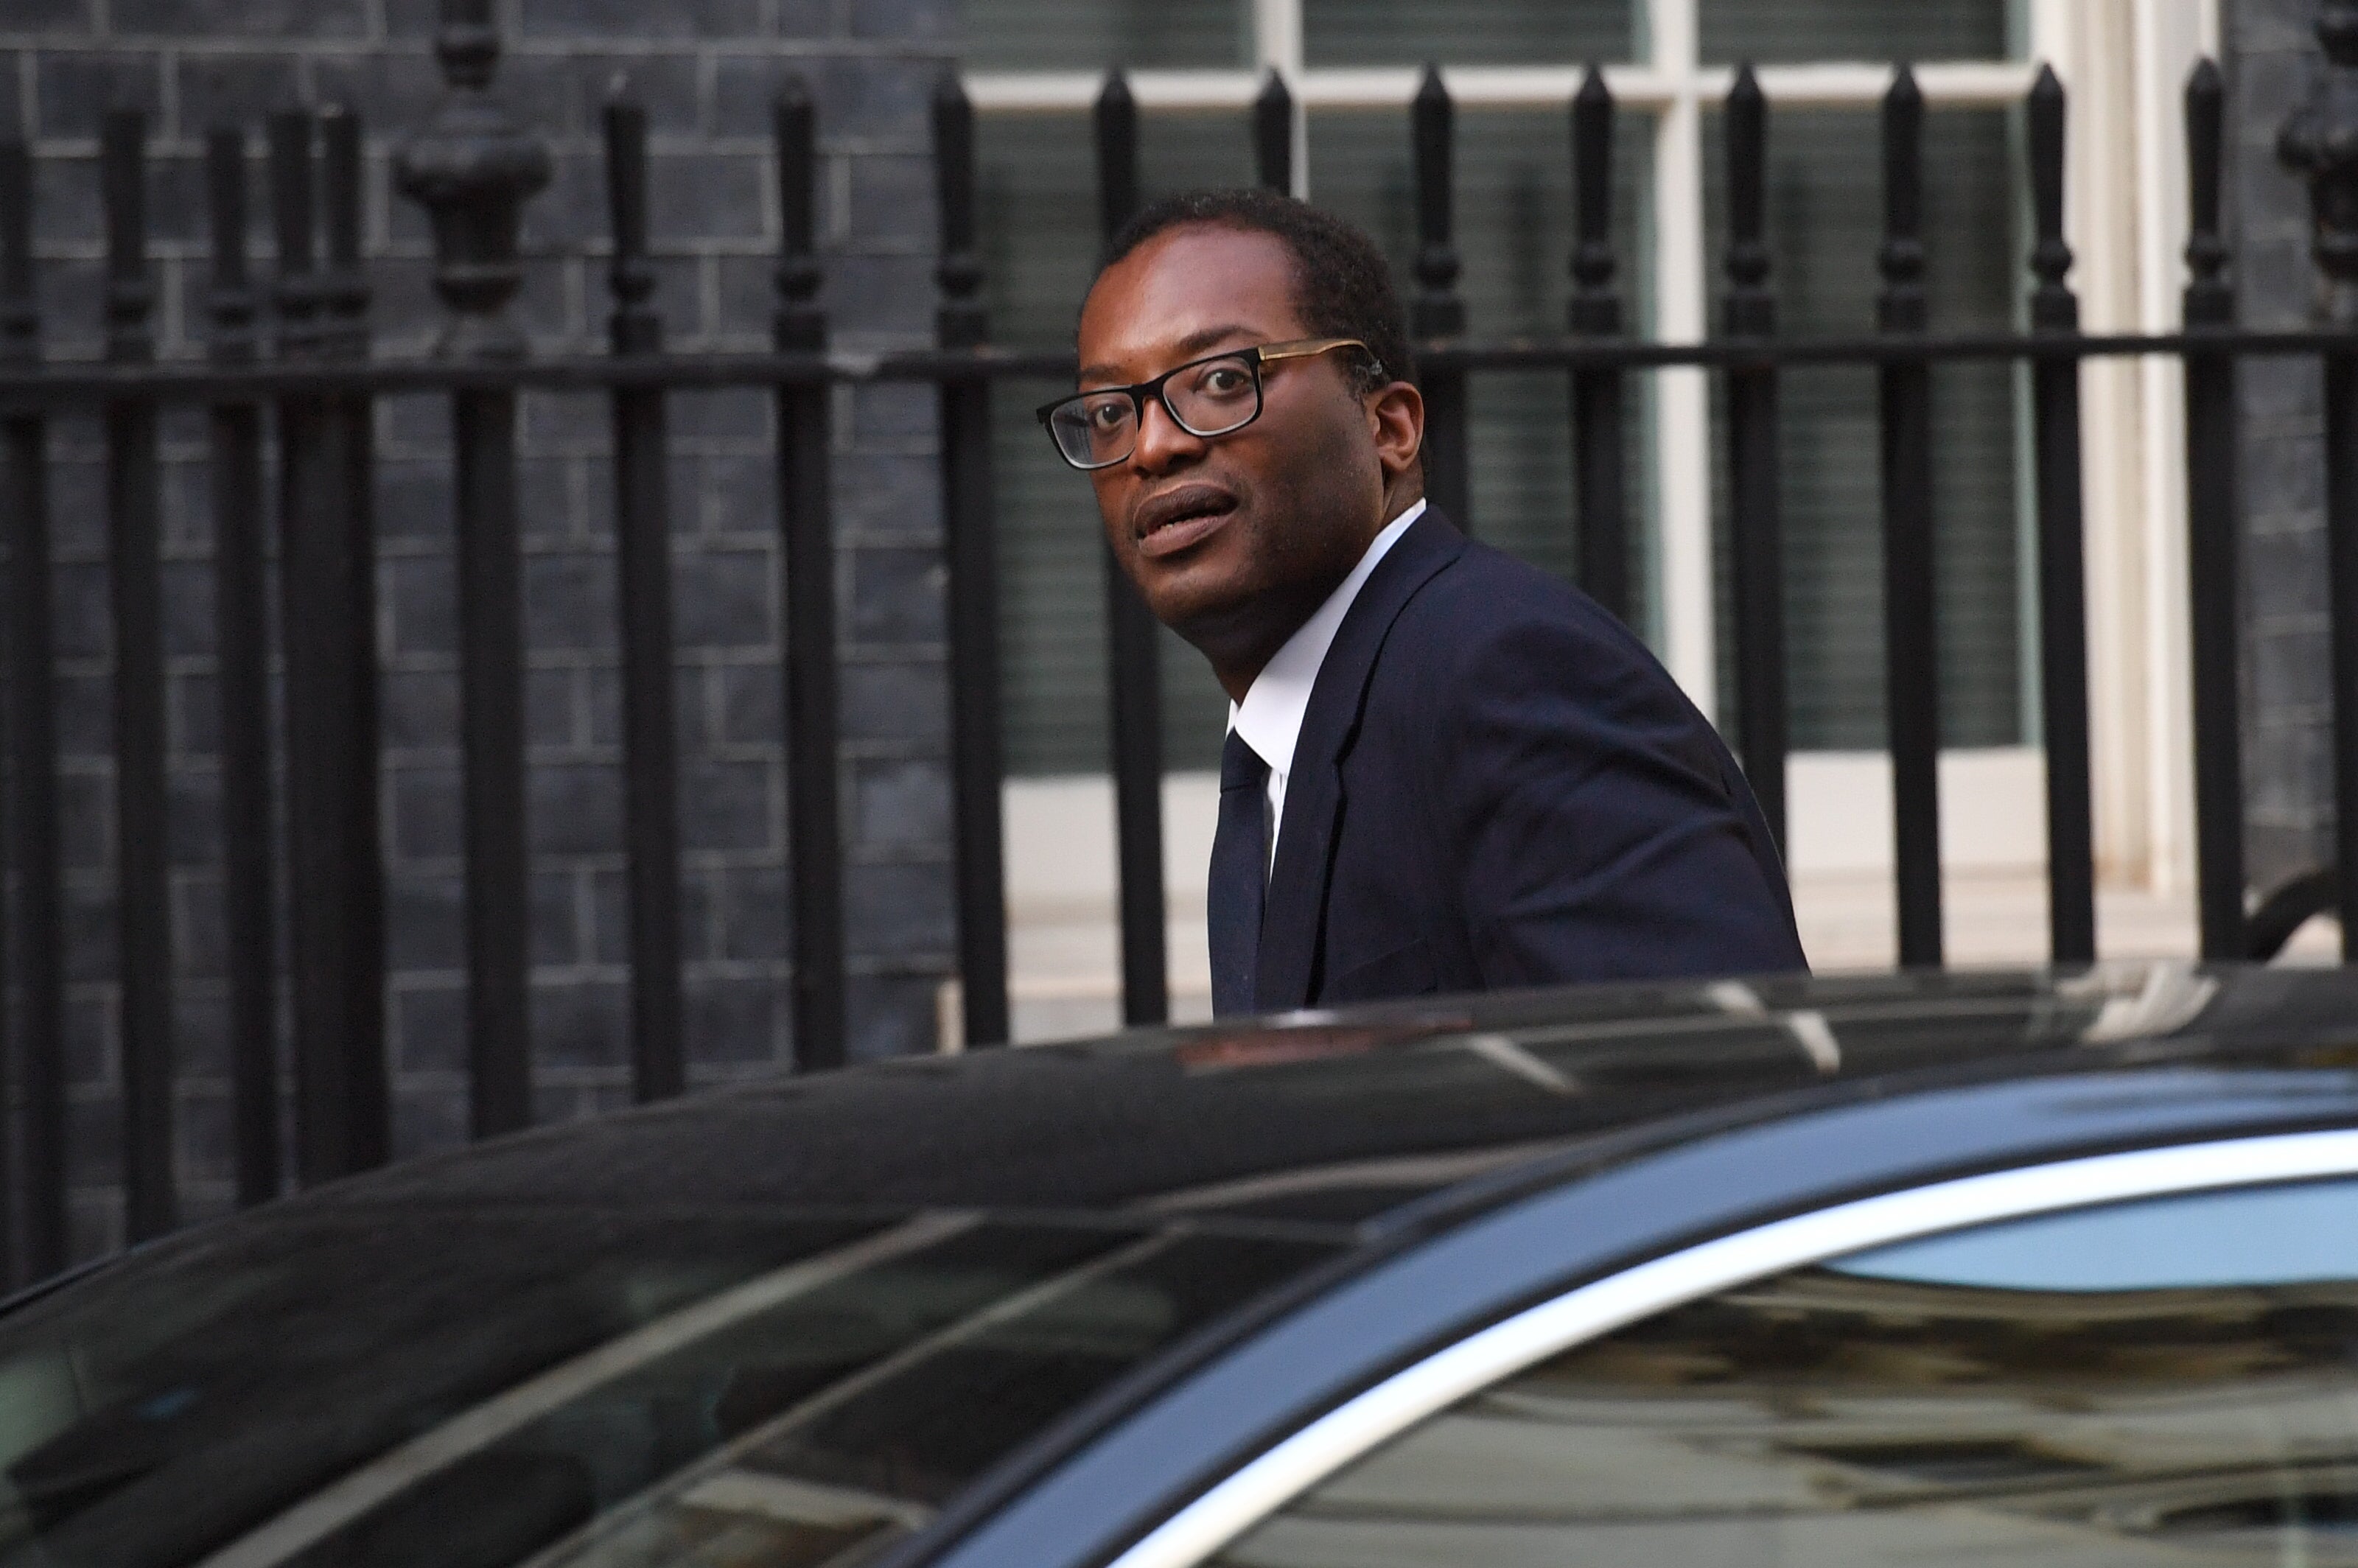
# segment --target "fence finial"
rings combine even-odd
[[[254,357],[254,326],[258,308],[249,266],[243,133],[233,125],[213,126],[205,137],[212,267],[207,299],[211,329],[209,345],[212,358],[224,362],[243,362]]]
[[[815,106],[806,81],[798,74],[789,74],[781,82],[773,104],[773,131],[781,220],[781,246],[774,280],[773,342],[780,351],[823,349],[827,335],[825,313],[817,302],[824,274],[817,254],[816,189],[817,171]]]
[[[2223,325],[2231,322],[2234,307],[2233,292],[2225,276],[2229,252],[2220,232],[2220,209],[2224,88],[2223,76],[2215,61],[2205,56],[2190,75],[2184,93],[2189,159],[2190,232],[2185,255],[2190,274],[2182,302],[2187,325]]]
[[[1413,306],[1414,330],[1420,337],[1443,337],[1463,333],[1466,326],[1465,305],[1455,291],[1461,263],[1453,239],[1454,105],[1436,65],[1428,62],[1412,110],[1420,245],[1415,265],[1421,289]]]
[[[1293,192],[1293,99],[1282,75],[1274,66],[1267,70],[1264,85],[1253,103],[1253,133],[1257,178],[1260,186],[1284,195]]]
[[[38,357],[38,316],[36,297],[32,242],[31,163],[28,144],[21,138],[0,139],[0,362],[31,362]]]
[[[107,324],[107,356],[113,360],[139,361],[153,357],[153,346],[149,321],[156,299],[146,251],[146,124],[145,113],[136,109],[108,110],[102,125],[101,171],[107,240],[107,279],[104,308]]]
[[[1571,142],[1575,205],[1575,242],[1569,268],[1575,286],[1569,309],[1569,324],[1574,331],[1609,334],[1620,330],[1619,299],[1614,286],[1617,264],[1611,240],[1612,146],[1615,103],[1601,69],[1592,64],[1572,104]]]
[[[2036,280],[2030,302],[2032,323],[2042,329],[2073,329],[2078,325],[2077,305],[2064,280],[2075,260],[2063,234],[2066,94],[2051,65],[2042,65],[2028,99],[2029,170],[2034,200],[2035,243],[2028,262]]]
[[[360,119],[349,106],[338,104],[323,108],[319,118],[321,157],[321,189],[325,238],[320,295],[325,318],[323,339],[331,354],[365,358],[369,345],[368,311],[372,295],[362,257],[363,200],[362,133]]]
[[[2312,219],[2312,254],[2321,272],[2320,302],[2326,319],[2339,324],[2358,323],[2358,4],[2332,0],[2322,6],[2315,28],[2326,59],[2305,102],[2284,124],[2277,145],[2279,160],[2309,179]]]
[[[437,252],[436,291],[457,314],[438,345],[438,353],[452,359],[514,358],[525,352],[525,340],[503,313],[522,282],[517,245],[522,203],[549,182],[552,164],[545,146],[516,124],[489,91],[499,56],[499,39],[491,21],[491,0],[443,0],[435,49],[449,89],[432,122],[400,150],[395,168],[397,188],[429,211]]]
[[[266,133],[276,262],[272,290],[279,353],[301,356],[317,346],[319,287],[315,276],[314,124],[309,112],[297,108],[274,112],[267,117]]]
[[[975,169],[972,106],[954,67],[945,67],[936,85],[931,106],[939,209],[941,254],[936,271],[942,296],[937,313],[937,336],[942,347],[978,346],[987,341],[987,315],[979,296],[984,275],[977,249]]]
[[[1729,287],[1724,304],[1725,329],[1732,334],[1762,334],[1773,329],[1773,296],[1767,286],[1771,259],[1765,240],[1767,103],[1753,66],[1747,62],[1740,65],[1725,103],[1725,125],[1729,210],[1728,241],[1723,265]]]
[[[1909,66],[1903,64],[1898,67],[1883,104],[1883,154],[1886,207],[1886,234],[1877,260],[1884,287],[1878,300],[1879,322],[1884,330],[1922,330],[1927,320],[1927,305],[1923,284],[1925,255],[1920,237],[1921,140],[1925,103]]]
[[[643,105],[619,94],[604,105],[602,118],[612,253],[609,271],[611,341],[615,353],[630,354],[659,352],[662,345],[662,321],[650,301],[657,280],[648,258],[646,115]]]
[[[1108,245],[1138,210],[1141,200],[1137,105],[1124,72],[1117,69],[1109,74],[1094,106],[1093,127],[1098,167],[1101,237]]]

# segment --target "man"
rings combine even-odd
[[[1302,203],[1260,190],[1195,191],[1149,207],[1116,240],[1082,309],[1078,394],[1040,410],[1065,459],[1090,474],[1114,554],[1158,618],[1203,652],[1232,701],[1208,901],[1215,1011],[1225,1015],[1418,994],[1583,980],[1794,969],[1804,966],[1777,849],[1738,768],[1709,726],[1639,641],[1593,601],[1548,575],[1465,537],[1422,501],[1422,413],[1397,302],[1381,255],[1359,232]]]

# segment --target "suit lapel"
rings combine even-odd
[[[1338,765],[1355,730],[1377,656],[1396,618],[1417,589],[1463,551],[1466,538],[1430,505],[1379,563],[1347,611],[1315,678],[1293,760],[1258,952],[1255,1005],[1259,1011],[1299,1008],[1308,1005],[1321,936],[1341,795]]]

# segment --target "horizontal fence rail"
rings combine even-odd
[[[517,218],[549,175],[546,155],[489,97],[498,46],[486,9],[448,5],[442,114],[404,148],[399,189],[435,217],[449,330],[430,358],[372,359],[357,120],[289,110],[265,127],[273,254],[265,277],[246,252],[246,132],[220,128],[207,141],[211,269],[202,359],[157,362],[142,194],[146,128],[135,112],[111,114],[101,141],[107,241],[104,360],[42,362],[33,251],[31,157],[0,140],[0,544],[5,544],[9,1098],[0,1120],[0,1253],[21,1280],[67,1261],[57,654],[48,593],[50,422],[63,411],[96,412],[107,446],[124,1108],[122,1173],[135,1238],[168,1229],[177,1217],[157,469],[158,412],[189,406],[208,418],[226,869],[222,888],[240,1203],[381,1163],[388,1155],[384,878],[379,820],[373,430],[380,399],[427,393],[448,400],[460,594],[468,1045],[472,1132],[504,1132],[534,1119],[516,420],[526,391],[604,394],[610,401],[619,603],[632,1084],[649,1101],[686,1083],[667,394],[718,386],[767,389],[776,412],[795,1046],[804,1069],[845,1058],[844,855],[829,387],[905,381],[938,388],[950,628],[949,679],[958,959],[969,1045],[1008,1038],[999,616],[990,417],[996,382],[1072,375],[1070,353],[990,344],[978,248],[972,109],[953,74],[932,101],[941,248],[935,347],[888,353],[829,346],[815,223],[816,112],[807,89],[782,83],[772,126],[781,226],[772,341],[760,354],[666,351],[648,253],[646,116],[627,100],[601,121],[611,240],[608,352],[532,356],[504,311],[521,281]],[[1554,337],[1468,337],[1453,211],[1454,106],[1436,70],[1416,92],[1407,125],[1416,178],[1414,291],[1432,492],[1460,517],[1469,492],[1466,389],[1472,377],[1545,370],[1568,378],[1566,520],[1582,585],[1617,615],[1635,612],[1625,436],[1630,378],[1670,366],[1718,373],[1725,393],[1736,653],[1733,736],[1780,843],[1790,745],[1779,465],[1781,378],[1825,366],[1872,368],[1878,384],[1887,711],[1894,759],[1894,842],[1901,960],[1942,962],[1936,544],[1942,523],[1930,461],[1937,364],[2000,361],[2028,367],[2053,957],[2070,964],[2096,957],[2077,367],[2110,356],[2166,356],[2184,365],[2201,948],[2208,958],[2270,954],[2307,915],[2334,906],[2358,834],[2344,834],[2338,876],[2327,867],[2245,912],[2238,713],[2234,380],[2240,360],[2308,356],[2329,368],[2330,493],[2337,548],[2358,539],[2358,330],[2237,330],[2219,225],[2223,90],[2206,61],[2186,94],[2192,186],[2183,330],[2127,335],[2081,331],[2062,234],[2065,96],[2041,71],[2026,103],[2035,231],[2023,296],[2027,325],[2015,332],[1938,330],[1927,318],[1920,93],[1901,69],[1884,104],[1884,222],[1875,330],[1793,340],[1777,335],[1777,276],[1763,213],[1773,106],[1748,68],[1736,73],[1725,115],[1728,218],[1719,337],[1700,343],[1629,337],[1610,233],[1615,103],[1599,70],[1567,105],[1568,178],[1575,201],[1564,332]],[[1124,1017],[1167,1019],[1160,695],[1154,629],[1142,600],[1105,557]],[[1094,113],[1101,230],[1108,239],[1140,208],[1137,106],[1123,78],[1109,78]],[[2358,800],[2358,603],[2335,599],[2335,687],[2345,800]],[[1258,178],[1291,182],[1295,105],[1273,74],[1249,110]],[[291,1017],[285,1107],[276,1015]],[[283,667],[283,727],[273,724],[274,659]],[[281,632],[267,622],[273,539]]]
[[[563,393],[651,388],[684,391],[795,384],[869,384],[1070,378],[1077,365],[1070,351],[1019,351],[986,345],[968,350],[840,351],[620,355],[547,355],[505,366],[378,360],[343,367],[277,363],[239,367],[186,360],[129,369],[87,361],[0,368],[0,413],[96,405],[128,391],[165,403],[346,391],[385,396],[501,388]],[[2181,331],[2032,335],[2000,332],[1931,332],[1909,338],[1827,336],[1804,339],[1603,341],[1571,335],[1429,341],[1415,344],[1419,366],[1473,371],[1817,368],[1904,363],[2068,361],[2153,355],[2314,356],[2358,342],[2358,326],[2280,329],[2191,326]]]

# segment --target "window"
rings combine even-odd
[[[1448,1409],[1291,1504],[1221,1554],[1238,1568],[1487,1568],[1490,1565],[1710,1563],[1724,1568],[1802,1568],[1906,1561],[1919,1568],[2145,1562],[2315,1563],[2347,1561],[2358,1516],[2358,1181],[2338,1180],[2152,1199],[1992,1225],[1807,1267],[1671,1310],[1570,1350]]]
[[[1771,76],[1771,242],[1782,331],[1821,334],[1871,327],[1881,208],[1874,114],[1889,61],[1936,62],[1925,71],[1931,286],[1936,328],[2006,326],[2025,287],[2013,103],[2027,86],[2018,5],[2008,0],[968,0],[968,59],[979,109],[990,300],[1000,338],[1048,344],[1066,340],[1098,240],[1088,106],[1109,66],[1134,73],[1147,195],[1252,178],[1245,109],[1267,68],[1287,77],[1303,116],[1296,178],[1304,193],[1369,229],[1409,290],[1414,248],[1407,106],[1418,67],[1437,59],[1458,97],[1457,226],[1470,330],[1482,336],[1561,330],[1568,291],[1569,97],[1586,61],[1611,68],[1617,99],[1616,219],[1626,318],[1641,335],[1704,336],[1720,299],[1718,101],[1732,60],[1814,68],[1864,61],[1870,69]],[[1800,750],[1875,749],[1883,743],[1879,542],[1871,372],[1793,373],[1783,403],[1793,740]],[[1102,556],[1088,490],[1055,460],[1028,415],[1035,389],[1010,385],[998,410],[1008,758],[1019,775],[1104,772],[1108,752]],[[1944,737],[1949,745],[2018,745],[2035,726],[2024,675],[2017,385],[2005,368],[1961,365],[1937,377]],[[1645,589],[1641,629],[1708,711],[1729,685],[1724,485],[1707,377],[1692,370],[1633,378],[1629,473]],[[1476,535],[1569,576],[1574,543],[1563,376],[1479,374],[1471,389],[1472,525]],[[1165,636],[1166,759],[1178,770],[1213,767],[1225,705],[1198,656]]]
[[[1165,69],[1243,66],[1251,63],[1248,0],[969,0],[966,59],[974,69],[1029,70],[1099,70],[1114,60],[1148,62]]]

